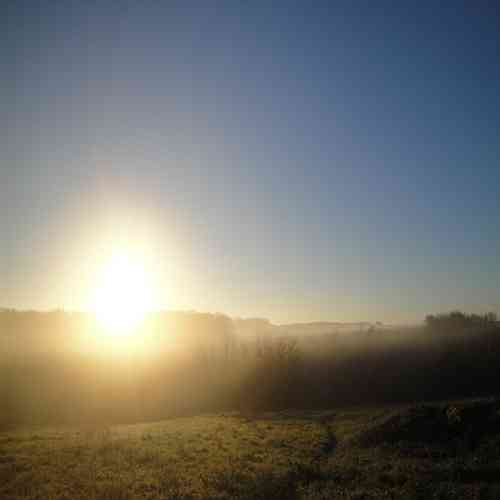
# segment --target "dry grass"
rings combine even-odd
[[[399,421],[407,425],[410,411],[393,409],[372,409],[329,412],[287,412],[263,414],[251,420],[237,414],[213,415],[179,418],[160,422],[125,426],[28,429],[0,433],[0,499],[104,499],[111,500],[154,499],[232,499],[300,498],[315,499],[338,498],[500,498],[500,447],[500,440],[494,433],[484,434],[472,444],[456,431],[451,440],[440,442],[420,442],[417,433],[414,441],[405,429],[404,440],[394,438],[394,424]],[[375,435],[378,439],[371,444],[363,441],[363,437]],[[389,428],[392,435],[386,442],[381,434]]]

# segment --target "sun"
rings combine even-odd
[[[147,313],[154,308],[154,295],[151,277],[140,260],[124,253],[113,256],[103,269],[96,288],[94,310],[97,320],[107,333],[115,335],[123,335],[128,334],[138,327]]]

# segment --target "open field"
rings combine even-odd
[[[498,401],[482,400],[403,407],[358,408],[317,412],[281,412],[244,415],[233,413],[196,416],[133,425],[61,428],[30,428],[5,431],[0,434],[0,499],[92,499],[221,498],[261,499],[270,498],[358,498],[500,498],[500,422]]]

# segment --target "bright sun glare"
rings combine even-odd
[[[114,335],[124,335],[130,332],[141,323],[146,313],[153,309],[153,289],[150,277],[139,259],[134,259],[127,255],[121,254],[113,257],[103,270],[96,292],[94,310],[99,323],[110,333]]]

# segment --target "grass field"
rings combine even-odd
[[[497,401],[474,401],[410,407],[336,410],[319,412],[281,412],[244,416],[234,413],[177,418],[158,422],[129,425],[64,428],[17,429],[0,433],[0,499],[106,499],[110,500],[172,498],[254,499],[289,498],[325,499],[332,498],[360,499],[365,498],[500,498],[500,430]]]

